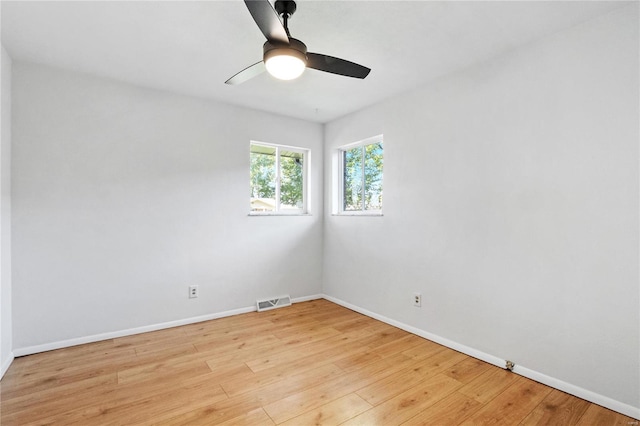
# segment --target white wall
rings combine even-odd
[[[132,86],[90,76],[15,62],[13,70],[13,293],[14,351],[78,338],[163,323],[254,306],[256,299],[288,293],[294,298],[321,294],[322,220],[322,125]],[[249,144],[251,139],[311,148],[313,174],[311,197],[312,215],[291,217],[249,217]],[[188,299],[187,291],[190,284],[199,285],[199,299]]]
[[[329,296],[393,320],[493,356],[514,361],[518,365],[615,402],[640,414],[640,305],[638,264],[639,128],[638,4],[634,5],[491,60],[328,124],[325,130],[325,200],[331,200],[331,159],[338,146],[383,133],[385,142],[384,217],[331,217],[331,205],[325,205],[324,292]],[[422,292],[423,308],[412,307],[412,292]]]
[[[12,349],[12,295],[11,272],[11,96],[12,74],[12,61],[5,49],[1,46],[1,103],[0,110],[1,114],[0,157],[0,378],[9,366],[13,358]]]

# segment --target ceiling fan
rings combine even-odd
[[[275,77],[284,80],[290,80],[299,77],[306,67],[343,76],[363,79],[369,74],[370,69],[361,65],[342,59],[322,54],[308,52],[305,44],[299,40],[291,37],[288,27],[288,20],[296,10],[296,3],[292,0],[275,0],[275,9],[268,0],[243,0],[257,25],[267,39],[263,46],[263,60],[248,67],[228,79],[225,83],[233,85],[240,84],[260,74],[266,70]],[[282,23],[278,17],[282,15]]]

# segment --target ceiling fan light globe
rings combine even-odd
[[[301,53],[291,49],[278,49],[275,51],[271,51],[266,54],[264,60],[267,71],[276,78],[283,80],[292,80],[298,78],[304,71],[306,67],[306,57]]]

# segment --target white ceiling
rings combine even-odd
[[[301,0],[289,24],[292,35],[305,43],[310,51],[340,57],[369,67],[373,70],[365,80],[352,79],[308,69],[299,80],[281,82],[265,74],[238,86],[224,85],[225,80],[248,65],[261,60],[264,38],[252,19],[242,0],[212,1],[9,1],[2,0],[2,43],[15,61],[35,62],[116,79],[135,84],[224,102],[318,122],[327,122],[393,95],[410,90],[433,79],[611,11],[629,3],[605,1],[322,1]]]

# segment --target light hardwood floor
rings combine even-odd
[[[16,359],[1,382],[1,425],[59,424],[68,425],[198,424],[253,425],[338,425],[494,425],[638,425],[637,421],[457,352],[324,300],[316,300],[262,313],[255,312],[196,324],[37,354]]]

